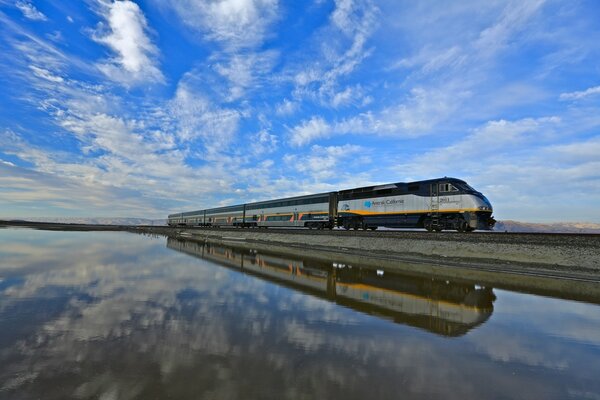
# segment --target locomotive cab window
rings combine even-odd
[[[449,183],[442,183],[444,184],[439,184],[439,192],[458,192],[458,189],[453,185]]]

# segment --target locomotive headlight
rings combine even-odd
[[[481,211],[492,211],[490,207],[484,206],[480,206],[477,208]]]

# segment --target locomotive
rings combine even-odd
[[[335,228],[374,230],[379,227],[398,228],[423,228],[429,231],[456,230],[460,232],[469,232],[475,230],[491,230],[495,223],[492,205],[485,196],[460,179],[446,177],[442,178],[405,183],[401,182],[381,185],[257,202],[172,214],[168,216],[168,226],[235,227],[256,227],[260,228],[277,227],[299,227],[315,229],[331,229]]]

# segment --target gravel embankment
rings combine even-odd
[[[221,229],[177,229],[176,231],[198,237],[256,242],[262,242],[279,245],[291,245],[323,250],[328,248],[332,250],[358,252],[374,256],[387,256],[392,255],[410,257],[416,256],[437,259],[456,259],[491,262],[504,262],[512,264],[539,264],[551,267],[565,267],[569,269],[600,273],[600,235],[516,234],[490,233],[459,234],[455,233],[397,232],[384,231],[380,232],[344,231],[304,231]],[[167,232],[173,234],[173,229],[166,228]]]

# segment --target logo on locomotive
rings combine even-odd
[[[402,199],[386,199],[388,200],[372,201],[366,201],[363,203],[366,208],[385,206],[396,205],[404,204],[404,200]]]

